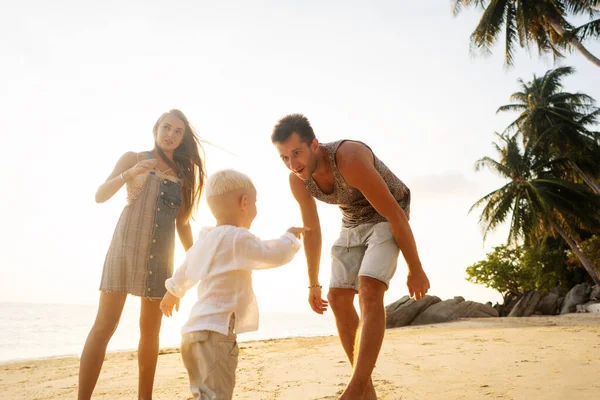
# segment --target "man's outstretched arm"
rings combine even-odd
[[[361,191],[365,197],[375,209],[379,213],[389,221],[393,235],[408,265],[408,275],[407,284],[411,297],[414,296],[418,300],[426,294],[429,288],[429,281],[422,267],[414,237],[406,215],[390,191],[387,185],[375,168],[372,151],[360,143],[352,142],[345,142],[339,149],[336,158],[339,171],[349,185]]]
[[[310,195],[304,186],[302,180],[293,174],[290,174],[289,182],[292,193],[299,205],[304,226],[310,228],[310,231],[305,232],[303,239],[304,249],[308,266],[309,284],[309,303],[311,307],[316,313],[321,314],[327,309],[328,302],[322,298],[322,292],[319,281],[319,271],[322,243],[322,239],[319,218],[314,198]]]

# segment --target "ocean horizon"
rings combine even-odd
[[[84,344],[97,312],[97,305],[82,305],[0,302],[0,364],[12,362],[59,357],[80,356]],[[336,334],[335,324],[331,310],[323,316],[308,312],[260,312],[259,331],[238,335],[238,342],[294,337],[326,336]],[[135,350],[139,339],[139,305],[126,304],[118,327],[107,348],[107,352]],[[181,326],[185,323],[189,310],[184,307],[171,318],[163,318],[160,336],[160,348],[179,347]]]

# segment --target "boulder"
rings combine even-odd
[[[440,302],[442,300],[436,296],[427,295],[417,301],[416,301],[408,296],[404,296],[395,302],[387,306],[386,307],[386,313],[387,317],[386,322],[386,328],[393,328],[407,326],[424,310],[433,304]]]
[[[505,300],[504,304],[502,304],[500,310],[499,309],[500,315],[501,316],[508,316],[513,307],[515,306],[520,299],[521,298],[515,295],[510,298]]]
[[[418,325],[439,323],[452,321],[461,318],[499,317],[498,311],[492,307],[488,305],[470,301],[466,301],[461,297],[456,297],[453,299],[442,301],[432,305],[427,308],[412,321],[411,325]]]
[[[588,304],[586,307],[586,312],[600,314],[600,303],[595,303],[591,304]]]
[[[562,305],[560,313],[562,315],[564,314],[576,312],[576,305],[587,303],[589,299],[591,291],[591,286],[585,283],[583,283],[574,286],[567,294]]]
[[[493,305],[493,308],[497,311],[499,315],[502,315],[503,305],[499,303],[497,303]]]
[[[537,307],[536,311],[538,311],[543,315],[556,315],[560,307],[558,303],[560,296],[558,291],[551,291],[542,297]]]
[[[522,297],[512,309],[507,317],[527,317],[532,315],[535,311],[542,297],[538,291],[535,290],[525,293]]]
[[[590,300],[600,302],[600,286],[595,286],[592,290],[590,294]]]

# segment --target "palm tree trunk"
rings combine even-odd
[[[563,238],[575,253],[581,262],[583,266],[590,276],[595,283],[600,286],[600,278],[594,269],[590,262],[585,256],[574,239],[570,238],[555,222],[551,221],[549,222],[553,227]]]
[[[584,181],[585,181],[587,185],[589,185],[596,194],[600,195],[600,186],[596,180],[592,175],[591,177],[589,173],[583,171],[575,162],[571,161],[570,160],[571,165],[575,168]]]
[[[585,48],[581,42],[577,39],[573,37],[568,40],[570,44],[574,47],[587,59],[593,63],[600,68],[600,59],[596,57]],[[550,24],[552,27],[559,35],[564,36],[565,30],[561,24],[555,21],[550,21]]]

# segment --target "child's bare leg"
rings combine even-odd
[[[106,348],[118,325],[126,298],[126,293],[113,293],[101,292],[99,306],[95,322],[88,336],[81,356],[79,374],[78,399],[83,400],[90,399],[98,379],[106,353]]]
[[[138,350],[139,384],[138,382],[138,398],[144,400],[148,400],[152,399],[153,386],[156,368],[159,349],[159,335],[162,319],[162,313],[160,309],[160,300],[153,300],[141,298],[141,310],[139,326],[140,326],[140,338]]]

